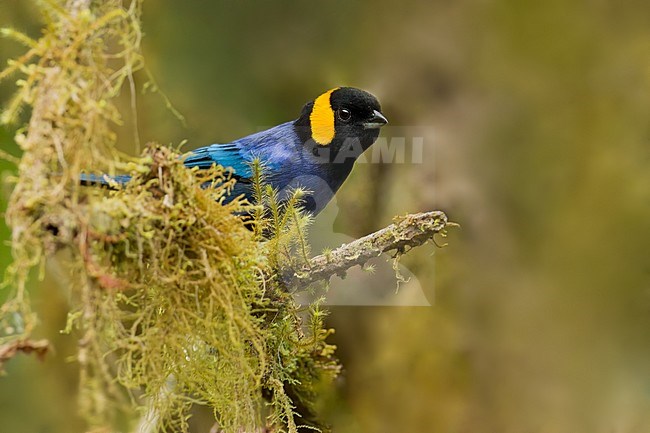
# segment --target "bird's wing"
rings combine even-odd
[[[249,160],[245,158],[240,145],[236,143],[230,143],[226,144],[215,144],[194,150],[188,153],[184,161],[185,166],[189,168],[198,167],[205,170],[214,164],[218,164],[222,166],[233,170],[233,175],[241,179],[249,179],[253,176]]]
[[[213,164],[218,164],[224,167],[232,169],[232,175],[237,181],[233,187],[230,194],[226,197],[226,203],[238,196],[243,195],[249,200],[252,200],[252,190],[251,185],[252,171],[249,160],[245,158],[240,144],[235,142],[226,144],[215,144],[197,149],[190,152],[185,156],[184,165],[189,168],[198,167],[202,169],[210,168]],[[210,187],[209,183],[203,186]]]

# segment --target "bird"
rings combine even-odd
[[[280,201],[287,198],[296,187],[305,190],[302,206],[306,213],[316,216],[331,200],[349,175],[358,157],[378,139],[380,129],[389,122],[381,111],[380,103],[375,96],[363,90],[352,87],[338,87],[326,91],[304,105],[298,118],[228,143],[210,145],[193,150],[181,156],[185,167],[205,169],[217,164],[229,169],[236,182],[225,202],[242,195],[253,203],[253,164],[256,159],[262,168],[264,182],[271,185],[278,193]],[[81,174],[81,183],[110,186],[127,184],[131,179],[130,175],[119,175],[110,177],[106,175]]]

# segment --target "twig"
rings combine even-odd
[[[386,252],[393,251],[400,254],[411,248],[419,246],[432,239],[435,234],[442,233],[449,224],[446,215],[440,211],[427,212],[407,215],[389,226],[352,242],[345,244],[330,252],[316,256],[300,269],[285,271],[283,276],[286,287],[290,290],[300,289],[319,281],[326,281],[334,275],[344,276],[347,270],[355,266],[364,264],[369,260]]]
[[[19,340],[10,342],[0,346],[0,371],[2,371],[4,364],[11,359],[18,353],[21,352],[26,354],[35,353],[40,360],[42,360],[46,354],[46,353],[50,351],[50,343],[44,339],[42,340]]]

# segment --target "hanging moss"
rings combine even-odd
[[[319,426],[314,409],[318,386],[339,373],[332,346],[325,341],[330,331],[323,328],[323,312],[315,305],[300,308],[279,282],[278,271],[288,264],[303,263],[309,253],[304,234],[309,221],[299,208],[300,190],[283,206],[277,202],[274,191],[263,184],[263,167],[254,167],[258,207],[239,199],[224,204],[222,200],[235,182],[221,166],[199,172],[186,169],[176,153],[165,147],[150,144],[140,158],[129,158],[116,152],[113,126],[121,121],[113,100],[134,71],[142,67],[139,0],[123,5],[121,1],[56,1],[38,2],[46,24],[42,37],[36,41],[9,29],[4,33],[27,45],[29,51],[0,74],[1,79],[19,73],[17,96],[3,109],[2,120],[13,121],[24,106],[31,110],[29,121],[15,136],[23,151],[6,218],[12,230],[13,263],[6,270],[5,287],[14,293],[0,311],[0,345],[28,339],[37,321],[30,309],[26,283],[31,269],[41,269],[52,252],[63,250],[72,273],[73,302],[66,331],[79,336],[80,406],[90,425],[116,430],[121,418],[151,431],[186,431],[191,404],[209,405],[225,432],[253,431],[267,425],[278,431],[296,432],[300,425]],[[80,187],[79,174],[83,169],[105,172],[128,171],[134,175],[132,183],[112,191]]]

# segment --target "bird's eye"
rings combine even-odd
[[[337,113],[339,119],[344,122],[348,122],[351,119],[352,115],[351,111],[347,109],[343,108],[338,110]]]

